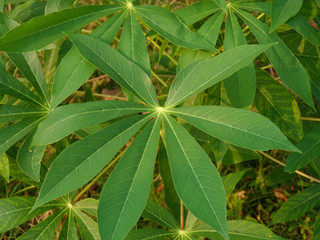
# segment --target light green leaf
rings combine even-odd
[[[14,64],[18,67],[20,71],[34,87],[35,89],[40,95],[42,97],[48,101],[49,97],[49,92],[47,88],[46,82],[40,61],[38,56],[36,52],[28,52],[24,53],[8,53],[8,55]],[[0,30],[1,36],[10,30],[18,26],[19,24],[13,20],[9,19],[6,15],[0,13]]]
[[[89,240],[99,240],[101,239],[99,234],[98,225],[94,220],[85,214],[80,211],[81,210],[74,209],[74,213],[79,227],[82,239]]]
[[[204,60],[200,60],[191,64],[178,73],[170,89],[167,101],[164,106],[173,107],[177,105],[192,96],[221,81],[249,64],[260,54],[271,46],[269,43],[265,45],[248,45],[236,47],[229,50],[211,59]]]
[[[284,23],[290,18],[297,14],[300,9],[302,6],[303,0],[274,0],[272,1],[271,10],[271,23],[270,32],[271,32],[282,24]]]
[[[301,168],[314,160],[318,157],[320,156],[320,125],[319,125],[315,128],[304,137],[297,145],[297,147],[302,151],[301,155],[300,153],[290,153],[287,160],[285,168],[285,171],[292,173],[296,170]]]
[[[9,183],[10,172],[9,161],[7,156],[4,152],[1,156],[0,154],[0,175],[2,175]]]
[[[95,217],[97,217],[97,210],[99,201],[96,199],[90,198],[86,198],[80,201],[75,203],[74,208],[78,209],[87,213]]]
[[[61,206],[61,205],[53,203],[52,204],[48,204],[38,209],[30,214],[29,213],[36,199],[32,197],[13,197],[11,198],[4,198],[0,199],[0,223],[1,221],[0,229],[0,233],[5,232],[25,222],[41,213],[55,208]]]
[[[198,33],[208,40],[208,41],[214,45],[216,45],[217,39],[218,39],[221,26],[222,23],[225,16],[225,12],[221,11],[219,11],[209,18],[201,27],[198,31]]]
[[[10,11],[8,12],[8,16],[18,22],[24,22],[28,21],[33,18],[39,16],[44,15],[45,8],[46,4],[46,2],[41,2],[32,0],[30,1],[23,1],[24,3],[17,5]]]
[[[81,54],[77,51],[75,47],[72,47],[68,53],[64,57],[58,67],[55,74],[52,92],[52,98],[50,108],[53,109],[62,101],[74,92],[82,85],[86,82],[95,71],[95,67],[84,59]],[[123,22],[126,15],[125,12],[113,16],[93,31],[91,35],[96,38],[99,38],[107,43],[111,42]]]
[[[211,44],[204,38],[199,34],[190,31],[184,23],[173,13],[169,10],[165,8],[157,6],[151,5],[143,5],[141,6],[135,6],[134,9],[140,18],[151,28],[175,44],[179,46],[184,47],[191,49],[202,49],[210,51],[216,51],[213,45]]]
[[[168,237],[173,237],[177,234],[165,230],[159,229],[139,229],[137,230],[133,230],[129,233],[125,239],[126,240],[138,240],[136,239],[143,240],[162,240],[170,238]]]
[[[43,110],[35,108],[29,108],[19,106],[15,106],[11,105],[0,104],[0,123],[4,123],[13,121],[26,118],[35,117],[41,116],[47,114]]]
[[[31,147],[32,138],[33,138],[35,131],[33,131],[25,140],[22,145],[19,149],[17,156],[17,163],[21,170],[30,177],[36,181],[40,181],[40,170],[41,166],[40,162],[46,148],[46,145],[40,146],[35,146]]]
[[[266,227],[264,225],[253,222],[242,220],[234,220],[232,221],[228,221],[228,225],[230,240],[286,240],[278,236]],[[208,226],[204,225],[200,227],[190,230],[190,234],[196,236],[201,236],[217,240],[224,240],[217,233],[214,229],[213,229]]]
[[[217,12],[220,8],[214,1],[208,0],[207,1],[203,1],[197,2],[182,8],[175,12],[176,15],[181,19],[184,24],[188,26],[204,18],[213,13]]]
[[[57,212],[56,212],[46,219],[30,229],[22,235],[16,239],[19,240],[31,240],[29,239],[38,240],[45,240],[52,239],[54,234],[60,223],[66,212],[65,210],[61,210]]]
[[[224,0],[213,0],[213,2],[214,2],[218,5],[219,5],[222,10],[226,12],[226,1]]]
[[[200,146],[187,131],[169,116],[165,115],[165,135],[170,166],[174,184],[177,192],[186,207],[198,218],[217,230],[225,239],[229,239],[228,235],[226,213],[226,202],[225,193],[220,175],[208,156]]]
[[[57,141],[71,133],[82,128],[83,127],[100,123],[122,116],[147,111],[149,109],[142,105],[135,103],[130,103],[123,101],[94,101],[92,102],[81,103],[75,104],[71,104],[59,107],[49,114],[49,115],[45,120],[41,122],[33,139],[33,145],[46,145]]]
[[[196,50],[184,49],[179,59],[178,65],[176,71],[178,73],[183,69],[195,61],[200,60],[206,59],[210,59],[212,54],[209,52],[201,50]]]
[[[109,45],[98,39],[95,39],[88,36],[84,36],[77,34],[73,34],[69,36],[77,48],[81,55],[98,68],[107,74],[121,85],[137,96],[139,98],[149,104],[154,106],[158,105],[156,94],[154,87],[148,75],[137,65],[130,61],[125,57]]]
[[[320,203],[320,184],[316,184],[296,194],[283,204],[273,217],[272,222],[274,224],[293,220],[301,216],[309,211]]]
[[[38,123],[38,122],[42,120],[38,118],[28,118],[15,124],[14,124],[1,129],[0,132],[0,155],[6,151],[13,145],[18,141],[29,133]]]
[[[45,14],[50,14],[48,13],[56,12],[61,10],[66,9],[71,7],[74,1],[75,0],[48,0],[46,6],[45,10]]]
[[[255,64],[251,63],[224,80],[224,86],[226,90],[227,94],[232,106],[239,108],[243,108],[252,105],[255,96],[256,84],[256,79],[254,65]],[[236,17],[233,12],[229,9],[225,33],[224,48],[226,51],[232,48],[237,46],[246,45],[247,42],[240,26]]]
[[[172,230],[177,229],[179,229],[180,226],[178,224],[176,220],[170,212],[153,201],[149,200],[148,200],[147,204],[142,214],[142,217],[147,218],[158,223],[162,226],[167,227],[167,228]]]
[[[111,5],[89,5],[63,10],[59,12],[55,12],[47,15],[34,18],[27,22],[13,29],[0,38],[0,49],[9,52],[25,52],[40,49],[46,47],[47,45],[64,36],[64,32],[72,32],[91,22],[121,9],[121,6]]]
[[[272,14],[271,13],[271,2],[241,2],[241,4],[232,4],[238,8],[240,8],[252,11],[256,11],[264,13],[268,15]]]
[[[311,94],[311,90],[309,81],[306,72],[301,64],[289,49],[283,42],[277,34],[268,32],[268,26],[263,23],[250,14],[246,12],[236,9],[237,12],[240,16],[247,24],[260,43],[264,44],[265,43],[278,42],[278,44],[266,50],[266,53],[269,59],[282,81],[293,91],[297,94],[308,104],[312,107],[314,107],[314,105]]]
[[[161,118],[158,116],[146,126],[142,132],[135,138],[109,177],[101,193],[98,209],[98,222],[100,235],[104,239],[117,239],[122,240],[136,223],[141,215],[148,199],[152,182],[155,161],[158,147]]]
[[[281,131],[289,137],[297,141],[301,140],[303,136],[303,130],[299,107],[295,99],[289,91],[284,86],[273,79],[270,75],[265,72],[261,71],[257,71],[257,89],[255,101],[255,106],[261,114],[267,117],[279,127]]]
[[[67,217],[64,222],[63,225],[62,229],[59,235],[59,240],[78,240],[79,238],[77,232],[77,228],[73,214],[71,210],[69,210]]]
[[[249,169],[244,170],[240,171],[239,171],[228,174],[229,175],[222,176],[222,180],[226,194],[227,195],[231,194],[232,192],[235,188],[238,183],[243,177],[246,172],[248,172]]]
[[[18,80],[9,74],[0,66],[0,93],[6,94],[26,101],[42,107],[44,107],[44,106],[41,99],[33,94],[29,89]]]
[[[101,171],[101,170],[114,156],[146,122],[150,120],[150,115],[140,115],[119,121],[85,138],[76,142],[67,148],[58,156],[50,167],[40,190],[39,196],[33,208],[34,209],[49,201],[62,196],[82,186]]]
[[[138,21],[131,9],[125,23],[121,36],[118,47],[119,52],[125,56],[130,60],[142,68],[146,72],[149,77],[151,73],[149,55],[147,48],[146,41],[144,34]]]
[[[215,137],[238,146],[254,150],[260,150],[262,151],[276,148],[291,151],[299,151],[282,133],[270,120],[254,112],[246,110],[219,106],[197,106],[195,107],[179,108],[168,111],[174,115],[176,115],[184,119],[201,130]]]

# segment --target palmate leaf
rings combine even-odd
[[[208,156],[192,136],[187,131],[168,115],[165,115],[165,134],[170,167],[175,188],[184,205],[198,218],[217,230],[225,239],[229,239],[228,235],[226,213],[226,202],[225,193],[220,175]]]
[[[104,239],[117,239],[121,240],[127,235],[131,228],[135,225],[144,209],[149,195],[153,176],[153,172],[158,146],[161,118],[158,116],[146,126],[144,130],[136,137],[128,149],[118,163],[105,184],[101,194],[98,209],[98,220],[100,236]]]
[[[77,222],[79,226],[80,232],[82,239],[89,240],[99,240],[101,239],[99,234],[98,225],[95,221],[84,213],[77,209],[73,209],[75,210],[73,211],[76,218]]]
[[[298,12],[302,6],[303,0],[274,0],[272,1],[271,10],[271,23],[270,32],[271,32],[282,24],[286,22],[287,20],[297,14]]]
[[[39,196],[33,208],[33,210],[45,203],[49,201],[62,196],[82,186],[101,171],[101,170],[113,157],[130,139],[142,126],[150,120],[151,116],[149,115],[144,115],[140,116],[136,116],[119,121],[85,138],[76,142],[67,148],[56,158],[47,174],[40,190]]]
[[[211,59],[197,61],[191,64],[179,72],[172,85],[171,86],[165,106],[169,108],[177,105],[192,96],[221,81],[249,64],[259,55],[274,44],[265,44],[263,45],[248,45],[235,47]]]
[[[99,201],[99,200],[91,198],[86,198],[82,200],[75,203],[73,207],[73,208],[78,209],[87,213],[95,217],[97,217],[97,209]]]
[[[149,104],[153,106],[158,106],[158,101],[156,95],[155,89],[148,75],[137,65],[130,61],[116,50],[106,43],[98,39],[93,38],[88,36],[84,36],[79,34],[71,34],[70,38],[82,56],[102,71],[107,74],[117,82],[131,92],[140,99]]]
[[[227,94],[232,106],[239,108],[250,106],[253,102],[255,94],[256,84],[256,79],[254,65],[255,64],[251,63],[247,66],[246,66],[224,80],[224,84]],[[242,30],[234,13],[229,9],[226,27],[224,44],[224,48],[226,51],[236,46],[246,45],[247,43],[246,39],[242,32]]]
[[[62,101],[74,92],[82,85],[86,82],[95,71],[95,67],[84,59],[81,54],[77,51],[75,47],[72,47],[68,53],[64,57],[58,67],[55,74],[52,92],[52,97],[50,105],[50,108],[53,109]],[[113,16],[93,31],[91,35],[96,38],[98,38],[106,42],[106,43],[110,43],[118,31],[124,20],[126,16],[126,12],[122,12]]]
[[[219,11],[212,16],[202,25],[198,31],[198,33],[208,40],[208,41],[214,45],[216,45],[217,40],[219,36],[220,30],[223,20],[225,16],[225,12],[221,11]]]
[[[306,103],[312,107],[314,107],[314,105],[311,94],[311,90],[309,81],[306,72],[301,64],[293,54],[276,33],[269,33],[268,26],[250,14],[238,9],[234,9],[239,15],[247,24],[259,42],[263,44],[273,42],[278,42],[278,44],[266,50],[266,53],[269,59],[282,81],[293,91],[303,99]]]
[[[29,230],[19,237],[16,239],[23,240],[31,240],[29,239],[38,240],[43,240],[52,239],[52,238],[62,219],[66,213],[66,210],[60,210],[52,215]]]
[[[283,222],[290,221],[301,216],[309,211],[314,207],[319,205],[320,203],[320,184],[316,184],[298,193],[292,197],[286,202],[280,208],[273,217],[272,222],[274,224]]]
[[[159,229],[140,229],[136,230],[132,230],[125,239],[126,240],[135,240],[139,239],[140,240],[157,240],[172,239],[169,237],[173,237],[176,236],[176,233],[173,233],[165,230]]]
[[[43,116],[44,115],[47,113],[42,110],[43,109],[36,108],[17,106],[10,105],[0,104],[0,123],[4,123],[13,121],[26,118]]]
[[[192,107],[177,108],[172,110],[167,110],[172,114],[181,117],[196,127],[212,136],[241,147],[256,150],[260,150],[262,151],[276,148],[291,151],[299,151],[282,133],[270,120],[254,112],[246,110],[219,106],[196,106]]]
[[[95,20],[115,12],[124,7],[114,5],[89,5],[63,10],[59,12],[54,12],[44,16],[36,17],[25,23],[13,29],[0,38],[0,49],[9,52],[25,52],[40,49],[44,47],[65,35],[64,32],[73,32],[83,26]]]
[[[302,151],[301,155],[300,153],[290,153],[287,160],[285,168],[285,171],[289,171],[287,172],[292,173],[297,169],[301,168],[314,160],[318,157],[320,156],[320,125],[319,125],[315,128],[304,137],[297,145],[297,147]]]
[[[148,108],[143,105],[135,103],[130,103],[123,101],[94,101],[92,102],[81,103],[75,104],[71,104],[59,107],[49,114],[49,115],[45,120],[41,122],[33,139],[33,145],[46,145],[57,141],[71,133],[82,128],[83,127],[100,123],[122,116],[142,112],[147,112]]]
[[[210,51],[217,51],[212,44],[211,44],[204,38],[199,34],[190,31],[184,23],[173,13],[169,10],[158,6],[148,5],[141,6],[135,6],[133,8],[138,15],[148,26],[154,30],[159,33],[170,41],[179,46],[180,46],[192,49],[202,49]]]
[[[68,214],[64,222],[63,221],[63,226],[61,231],[59,235],[59,240],[76,240],[79,238],[77,232],[77,228],[73,214],[73,213],[70,209],[68,213]]]

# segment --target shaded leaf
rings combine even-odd
[[[215,45],[219,36],[221,25],[225,16],[225,12],[221,11],[219,11],[212,16],[202,25],[198,31],[198,33],[208,40],[208,41],[214,45]]]
[[[97,209],[99,201],[99,200],[91,198],[86,198],[80,201],[75,203],[74,208],[76,208],[89,214],[93,216],[97,217]]]
[[[78,240],[79,238],[77,233],[77,229],[76,225],[72,211],[69,210],[69,212],[63,224],[62,230],[61,231],[59,235],[59,239],[64,240]]]
[[[101,239],[99,234],[98,225],[95,221],[85,214],[80,211],[76,209],[75,208],[74,212],[77,222],[79,226],[80,232],[82,239],[89,240],[99,240]]]
[[[13,121],[26,118],[35,117],[41,116],[47,114],[43,110],[35,108],[24,107],[20,106],[16,106],[10,105],[0,104],[0,123],[4,123]]]
[[[227,195],[231,194],[232,192],[235,188],[238,183],[249,169],[247,169],[245,170],[239,171],[228,174],[229,175],[222,176],[222,180],[226,194]]]
[[[0,175],[2,175],[9,183],[10,171],[9,161],[7,156],[4,152],[0,157]]]
[[[69,8],[71,7],[74,1],[75,0],[48,0],[46,5],[45,12],[47,14]]]
[[[176,234],[171,232],[160,229],[140,229],[136,230],[132,230],[125,239],[126,240],[138,240],[136,239],[143,240],[161,240],[166,239],[170,237],[174,237]]]

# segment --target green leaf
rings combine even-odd
[[[89,240],[99,240],[101,239],[99,234],[98,225],[95,221],[85,214],[80,211],[76,209],[74,209],[74,212],[77,222],[79,226],[80,232],[82,239]]]
[[[72,32],[95,20],[120,10],[123,7],[114,5],[89,5],[63,10],[59,12],[55,12],[44,16],[36,17],[25,23],[24,23],[5,34],[0,40],[0,49],[9,52],[25,52],[40,49],[46,47],[47,45],[64,36],[64,32]]]
[[[255,36],[261,44],[274,42],[278,42],[278,44],[266,50],[266,53],[269,59],[282,81],[293,91],[297,94],[308,104],[312,107],[314,107],[314,105],[311,94],[310,84],[306,72],[301,64],[289,49],[282,41],[277,34],[268,32],[268,26],[263,23],[250,14],[240,10],[236,9],[237,12],[240,16],[247,24],[252,31]]]
[[[4,152],[1,156],[0,154],[0,175],[2,175],[9,183],[10,172],[9,161],[7,156]]]
[[[220,30],[223,20],[225,17],[225,12],[221,11],[219,11],[209,18],[201,27],[198,31],[198,33],[208,40],[208,41],[214,45],[215,45],[219,36]]]
[[[149,200],[148,200],[147,204],[142,214],[142,217],[147,218],[158,223],[162,226],[166,227],[172,230],[181,228],[180,227],[176,220],[170,212],[159,205],[153,201]]]
[[[43,110],[35,108],[28,108],[20,106],[16,106],[10,105],[0,104],[0,123],[4,123],[13,121],[26,118],[34,117],[38,117],[47,114]]]
[[[184,23],[173,13],[169,10],[162,7],[151,5],[144,5],[140,6],[135,6],[134,9],[140,18],[151,28],[175,44],[179,46],[184,47],[191,49],[202,49],[210,51],[217,51],[212,44],[211,44],[204,38],[199,34],[190,31]]]
[[[99,231],[102,238],[107,239],[123,239],[139,219],[148,199],[152,182],[155,162],[158,147],[161,119],[159,116],[152,121],[145,128],[134,140],[112,172],[105,185],[101,194],[98,209],[98,219]]]
[[[230,145],[230,146],[224,157],[222,161],[225,164],[236,164],[241,162],[253,160],[262,158],[260,154],[256,153],[256,152],[251,150]]]
[[[50,167],[40,190],[39,196],[33,208],[34,209],[49,201],[62,196],[82,186],[101,171],[101,170],[123,146],[146,122],[150,120],[150,115],[140,115],[119,121],[85,138],[76,142],[67,148],[58,156]],[[66,166],[66,159],[68,159],[68,163]]]
[[[198,218],[217,230],[225,239],[229,239],[227,230],[226,211],[226,202],[225,193],[220,175],[208,156],[200,146],[187,131],[169,116],[165,115],[165,132],[168,156],[174,184],[177,192],[186,207]]]
[[[206,59],[210,59],[212,54],[209,52],[201,50],[196,50],[184,49],[179,59],[178,65],[176,71],[178,73],[183,69],[194,62],[194,61]]]
[[[24,1],[24,3],[17,5],[11,11],[7,12],[9,13],[8,16],[18,22],[24,22],[28,21],[33,18],[39,16],[44,15],[45,8],[46,4],[46,2],[31,1]]]
[[[45,240],[52,239],[54,235],[54,234],[66,212],[65,210],[60,210],[52,215],[29,230],[19,237],[18,236],[17,240],[31,240],[29,239],[38,240]]]
[[[82,56],[102,71],[107,74],[121,85],[137,96],[140,99],[151,105],[155,106],[159,104],[158,103],[155,90],[153,85],[148,75],[137,65],[130,61],[125,57],[113,48],[99,39],[95,39],[88,36],[82,36],[78,34],[73,34],[69,36],[73,42]]]
[[[227,94],[232,106],[239,108],[243,108],[252,105],[255,95],[256,83],[256,79],[254,65],[255,64],[251,63],[224,80],[224,84]],[[226,51],[232,48],[237,46],[246,45],[247,43],[246,39],[242,32],[241,28],[236,17],[233,12],[229,10],[227,20],[225,33],[224,48]]]
[[[226,1],[224,0],[213,0],[213,2],[214,2],[218,5],[219,5],[222,10],[226,12]]]
[[[297,145],[297,147],[302,151],[301,155],[300,153],[290,153],[287,160],[285,168],[285,171],[289,171],[287,172],[292,173],[297,169],[301,168],[314,160],[320,155],[320,125],[319,125],[315,128],[304,137]]]
[[[299,107],[295,99],[289,91],[284,86],[273,79],[270,75],[265,72],[261,71],[257,71],[257,89],[255,101],[254,105],[260,113],[268,118],[278,126],[282,132],[288,136],[296,141],[300,141],[303,136],[303,130]]]
[[[44,106],[41,99],[33,94],[29,89],[18,80],[9,74],[1,67],[0,68],[0,93],[6,94],[26,101],[42,107],[44,107]]]
[[[173,237],[177,234],[165,230],[159,229],[139,229],[137,230],[133,230],[129,233],[125,239],[126,240],[138,240],[136,239],[143,240],[159,240],[168,239],[169,237]]]
[[[1,129],[0,132],[0,155],[6,151],[13,145],[22,138],[28,134],[41,119],[37,118],[28,118],[15,124],[14,124]]]
[[[45,12],[47,14],[69,8],[71,7],[74,1],[75,0],[48,0],[46,5]]]
[[[302,6],[303,0],[274,0],[272,1],[271,10],[271,23],[270,32],[274,31],[277,28],[282,24],[284,23],[290,18],[297,14],[300,9]]]
[[[283,204],[273,217],[272,222],[274,224],[293,220],[301,216],[309,211],[320,203],[320,184],[316,184],[296,194]]]
[[[58,67],[55,74],[52,92],[52,98],[50,108],[53,109],[62,101],[74,92],[82,85],[86,82],[95,71],[95,67],[84,59],[81,54],[77,51],[75,47],[72,48],[64,57]],[[99,38],[107,43],[111,42],[123,22],[126,15],[125,12],[113,16],[93,31],[91,35],[96,38]]]
[[[118,47],[119,52],[133,62],[139,66],[146,72],[149,77],[151,73],[151,70],[148,50],[147,49],[146,40],[144,34],[138,21],[131,9],[125,23],[121,36]]]
[[[95,217],[97,217],[97,210],[99,201],[96,199],[90,198],[86,198],[80,201],[75,203],[74,208],[78,209],[87,213]]]
[[[0,233],[5,232],[25,222],[41,213],[55,208],[61,206],[61,204],[48,204],[29,214],[30,211],[36,199],[32,197],[13,197],[11,198],[4,198],[0,199],[0,223],[1,221],[0,229]]]
[[[40,94],[41,97],[48,101],[49,97],[49,92],[47,87],[46,82],[42,68],[39,58],[36,52],[29,52],[25,53],[8,53],[8,55],[14,64],[18,67],[20,71],[34,87],[36,91]],[[0,29],[1,36],[10,30],[18,26],[19,24],[13,20],[9,19],[6,15],[0,14]]]
[[[265,45],[248,45],[235,47],[211,59],[204,60],[200,60],[191,64],[178,73],[178,74],[171,86],[166,104],[164,105],[168,107],[173,107],[177,105],[192,96],[221,81],[249,64],[260,54],[271,46],[269,43]]]
[[[17,156],[17,162],[20,169],[30,177],[36,181],[40,181],[40,170],[41,166],[40,162],[46,148],[46,145],[40,146],[35,146],[31,147],[32,138],[33,138],[35,131],[33,131],[25,140],[19,150]]]
[[[232,192],[235,188],[239,181],[242,179],[246,172],[248,172],[249,169],[244,170],[240,171],[239,171],[228,174],[229,175],[222,176],[222,180],[226,194],[226,196],[232,193]]]
[[[215,159],[217,163],[221,163],[230,146],[230,144],[221,140],[210,136],[209,139],[210,144],[213,154],[214,152]]]
[[[79,239],[77,232],[77,228],[72,211],[70,209],[67,217],[64,222],[63,225],[62,229],[59,235],[59,240],[75,240]]]
[[[291,151],[299,151],[282,133],[270,120],[254,112],[246,110],[219,106],[195,106],[193,107],[179,108],[171,110],[169,112],[182,118],[201,130],[215,137],[238,146],[254,150],[260,150],[262,151],[276,148]]]
[[[71,104],[59,107],[49,114],[49,115],[45,120],[41,122],[33,139],[33,145],[46,145],[57,141],[71,133],[86,126],[92,125],[107,121],[121,116],[148,111],[148,108],[142,105],[135,103],[130,103],[123,101],[95,101],[91,102],[81,103],[75,104]]]
[[[181,19],[184,24],[188,26],[194,23],[195,23],[213,13],[217,12],[220,8],[214,1],[209,0],[207,1],[203,1],[197,2],[182,8],[175,12],[176,15]]]
[[[320,215],[318,212],[318,216],[315,223],[314,228],[313,235],[313,239],[315,239],[320,238]],[[319,2],[319,7],[320,5],[320,0]]]
[[[264,225],[253,222],[242,220],[234,220],[232,221],[228,221],[228,225],[230,240],[286,240],[278,236],[266,227]],[[217,234],[215,230],[205,225],[191,230],[190,229],[190,234],[196,236],[201,236],[217,240],[222,240],[222,238]]]

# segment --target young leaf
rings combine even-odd
[[[102,239],[100,237],[97,223],[91,218],[85,214],[80,211],[81,210],[74,209],[74,214],[76,218],[77,222],[79,226],[80,232],[82,239],[89,240],[98,240]]]
[[[153,172],[158,146],[161,118],[157,117],[147,125],[141,133],[136,137],[115,168],[105,184],[101,194],[98,209],[98,221],[100,236],[104,239],[123,239],[131,229],[135,225],[144,209],[149,195],[152,182]]]
[[[222,23],[225,16],[225,12],[221,11],[219,11],[209,18],[201,27],[198,31],[198,33],[208,40],[208,41],[214,45],[216,45],[217,39],[218,39],[221,26]]]
[[[68,53],[64,57],[58,67],[55,74],[52,92],[52,97],[51,101],[50,108],[53,109],[62,101],[74,92],[89,79],[89,77],[95,72],[95,67],[84,59],[81,54],[77,51],[75,47],[72,47]],[[106,42],[106,43],[110,43],[119,29],[125,18],[126,14],[125,12],[113,16],[93,31],[91,35],[96,38],[98,38]]]
[[[146,44],[146,40],[144,34],[138,21],[131,9],[124,25],[118,47],[119,52],[126,56],[129,60],[133,62],[142,68],[146,72],[149,77],[151,73],[149,55]]]
[[[67,148],[56,158],[47,174],[40,190],[39,196],[33,208],[33,210],[45,203],[49,201],[62,196],[80,187],[89,181],[93,177],[98,174],[101,170],[123,146],[146,122],[150,120],[150,115],[143,115],[141,116],[136,116],[119,121],[103,129],[96,133],[76,142]],[[68,159],[67,165],[65,159]]]
[[[195,23],[213,13],[217,12],[220,8],[214,1],[208,0],[210,1],[203,1],[197,2],[182,8],[175,12],[176,15],[181,19],[184,24],[188,26],[194,23]]]
[[[17,156],[17,163],[21,170],[25,173],[30,177],[36,181],[40,181],[40,170],[41,166],[40,162],[46,148],[46,145],[40,146],[35,146],[31,147],[32,138],[33,138],[35,131],[33,131],[25,140],[19,150]]]
[[[270,32],[271,32],[282,24],[284,23],[290,18],[297,14],[300,9],[302,6],[303,0],[274,0],[272,1],[271,10],[271,23]]]
[[[280,208],[273,217],[272,222],[274,224],[293,220],[301,216],[310,210],[317,205],[319,205],[320,195],[320,184],[316,184],[298,193],[292,197],[286,202]]]
[[[61,231],[59,235],[59,240],[74,240],[78,239],[77,228],[73,214],[71,210],[69,210],[68,214],[63,224],[63,226]]]
[[[198,218],[217,230],[225,239],[229,239],[228,235],[226,213],[226,202],[225,193],[220,175],[208,156],[188,132],[173,119],[169,116],[165,115],[165,135],[170,166],[174,184],[179,196],[187,208]]]
[[[0,154],[0,175],[2,175],[9,183],[10,172],[9,161],[7,156],[4,152],[1,156]]]
[[[314,160],[319,156],[320,156],[320,125],[318,125],[318,126],[306,135],[297,145],[297,147],[302,151],[301,155],[300,153],[290,153],[287,160],[285,168],[285,171],[289,171],[287,172],[292,173],[297,169],[301,168]]]
[[[256,83],[256,79],[254,65],[255,64],[251,63],[247,66],[246,66],[224,80],[224,86],[232,106],[239,108],[243,108],[252,105],[255,95]],[[237,46],[246,45],[247,43],[237,19],[233,12],[229,9],[225,32],[224,48],[226,51],[232,48]]]
[[[165,104],[168,108],[173,107],[177,105],[192,96],[221,81],[249,64],[259,55],[274,44],[267,44],[265,45],[248,45],[235,47],[211,59],[204,60],[200,60],[191,64],[179,72],[172,85],[169,92],[168,98]]]
[[[281,84],[276,81],[268,74],[262,71],[257,71],[257,88],[256,97],[254,102],[255,106],[261,114],[267,117],[279,127],[281,131],[289,137],[297,141],[301,140],[303,136],[303,130],[300,112],[298,105],[291,93]]]
[[[65,35],[64,32],[73,32],[83,26],[95,20],[120,10],[123,7],[114,5],[89,5],[63,10],[59,12],[54,12],[47,15],[34,18],[27,22],[13,29],[0,38],[0,49],[9,52],[23,52],[41,49],[51,43]]]
[[[65,210],[60,210],[49,217],[29,230],[19,237],[18,236],[17,240],[31,240],[29,239],[37,240],[52,239],[54,234],[62,219],[66,212]]]
[[[299,151],[282,133],[270,120],[254,112],[246,110],[219,106],[196,106],[192,107],[187,107],[170,110],[171,113],[184,119],[196,127],[212,136],[241,147],[261,151],[272,149],[280,149],[292,151]]]
[[[158,106],[158,102],[153,84],[147,74],[137,65],[130,61],[125,57],[109,45],[98,39],[93,38],[88,36],[83,36],[79,34],[71,34],[70,38],[82,56],[102,71],[107,74],[121,85],[137,96],[139,98],[149,104],[154,106]]]
[[[199,34],[190,31],[184,23],[173,13],[169,10],[158,6],[150,5],[143,5],[139,6],[135,6],[134,9],[140,18],[151,28],[175,44],[179,46],[184,47],[191,49],[201,49],[211,51],[216,51],[213,45],[211,44],[204,38]]]
[[[263,23],[250,14],[246,12],[236,9],[236,10],[239,15],[247,24],[259,42],[263,44],[265,43],[278,42],[278,44],[266,50],[266,53],[269,59],[282,81],[293,91],[297,94],[308,104],[312,107],[314,107],[314,105],[311,94],[310,84],[306,72],[301,64],[289,49],[283,42],[277,34],[268,32],[268,26]]]
[[[83,127],[100,123],[122,116],[142,112],[148,111],[148,108],[140,104],[134,103],[130,103],[123,101],[95,101],[83,103],[73,104],[62,106],[51,112],[45,120],[41,122],[33,139],[33,145],[46,145],[57,141],[71,133],[82,128]]]

